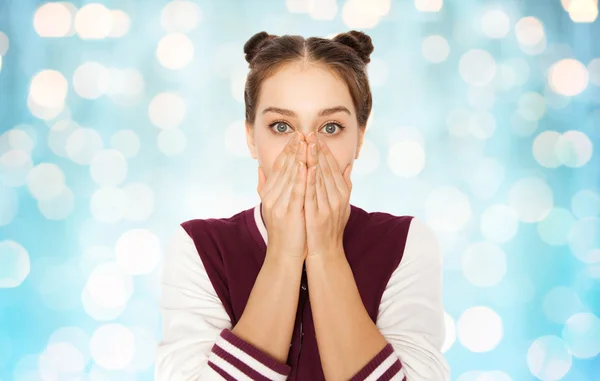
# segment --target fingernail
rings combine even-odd
[[[301,152],[304,152],[306,145],[307,144],[303,141],[300,141],[300,146],[299,148]]]
[[[314,144],[311,144],[310,148],[311,152],[311,154],[316,155],[316,144],[312,143]]]

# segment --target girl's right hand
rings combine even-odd
[[[259,182],[257,188],[262,204],[262,213],[268,235],[267,257],[276,259],[287,258],[293,258],[303,262],[307,255],[306,242],[306,233],[304,213],[304,201],[306,186],[307,171],[306,164],[306,142],[300,139],[300,135],[296,133],[288,142],[286,146],[277,158],[267,179],[261,167],[258,168]]]

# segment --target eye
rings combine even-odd
[[[325,131],[327,135],[336,135],[340,133],[345,127],[340,124],[336,122],[327,122],[321,130]],[[335,127],[337,127],[338,132],[334,132],[337,130],[336,129]]]
[[[277,134],[285,134],[289,132],[286,132],[287,127],[291,128],[287,122],[283,121],[276,121],[270,124],[269,123],[269,128],[270,128]]]

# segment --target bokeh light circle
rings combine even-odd
[[[537,226],[538,233],[541,239],[548,244],[556,246],[559,245],[563,245],[567,243],[570,232],[575,220],[571,213],[567,209],[556,207],[551,210],[551,211],[546,218],[539,222]]]
[[[467,247],[462,256],[462,261],[461,265],[463,274],[469,282],[479,287],[490,287],[496,285],[504,278],[507,268],[506,256],[503,250],[497,245],[488,241],[484,241],[474,243]]]
[[[497,205],[492,205],[485,209],[480,218],[480,229],[483,236],[488,240],[501,243],[507,242],[514,238],[517,232],[519,224],[517,213],[511,208],[506,205],[496,204]]]
[[[192,61],[194,54],[194,47],[193,43],[188,36],[178,33],[174,33],[163,37],[159,42],[156,51],[156,55],[160,64],[168,69],[177,70],[184,68]]]
[[[569,233],[568,240],[570,248],[574,256],[584,263],[592,264],[600,261],[600,219],[593,217],[578,219],[573,225]]]
[[[492,351],[499,343],[503,336],[503,327],[502,318],[493,310],[486,306],[475,306],[464,311],[459,318],[457,324],[457,329],[459,342],[466,348],[472,352],[482,353]]]
[[[567,58],[554,63],[548,70],[548,84],[553,91],[564,96],[576,96],[585,90],[588,84],[588,75],[587,68],[580,62],[574,59]]]
[[[566,321],[562,334],[563,339],[567,342],[574,357],[582,359],[591,359],[600,354],[600,319],[592,313],[587,312],[575,314]]]
[[[539,178],[532,177],[523,178],[515,182],[509,189],[509,204],[512,209],[516,211],[520,220],[527,223],[538,222],[544,219],[550,212],[554,204],[553,194],[551,189],[546,182]]]
[[[492,55],[487,51],[480,49],[473,49],[462,55],[459,61],[459,72],[464,81],[471,86],[484,86],[490,83],[493,79],[496,73],[496,64]]]
[[[123,369],[127,367],[133,359],[136,352],[135,342],[135,338],[132,332],[126,327],[121,324],[105,324],[96,329],[92,335],[90,342],[90,352],[92,357],[97,364],[109,370],[119,369]]]
[[[30,270],[30,261],[28,251],[20,244],[11,240],[0,241],[0,288],[12,288],[17,287],[28,277]]]
[[[425,205],[427,220],[431,227],[438,231],[449,232],[461,231],[471,218],[472,212],[469,198],[462,192],[456,188],[451,186],[444,186],[435,189],[428,194]]]
[[[566,343],[559,337],[552,335],[540,337],[533,342],[529,348],[527,354],[527,362],[530,372],[539,379],[543,381],[556,381],[562,379],[570,369],[572,365],[572,355]]]
[[[125,232],[119,237],[115,245],[115,256],[117,264],[130,274],[133,275],[147,274],[153,271],[157,265],[161,257],[160,241],[153,233],[145,229],[133,229]]]

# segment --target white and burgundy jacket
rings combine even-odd
[[[265,258],[268,239],[260,204],[228,218],[198,219],[183,222],[175,234],[164,257],[161,308],[163,323],[163,337],[157,349],[155,381],[244,380],[270,380],[315,381],[325,380],[320,360],[312,316],[306,274],[302,275],[296,319],[287,362],[281,363],[231,332],[243,312],[256,278]],[[445,337],[444,314],[442,302],[442,260],[439,247],[431,229],[418,219],[408,216],[396,216],[381,212],[368,212],[351,204],[351,212],[343,237],[344,250],[366,310],[389,344],[367,364],[357,369],[352,380],[449,381],[449,369],[441,351]]]

